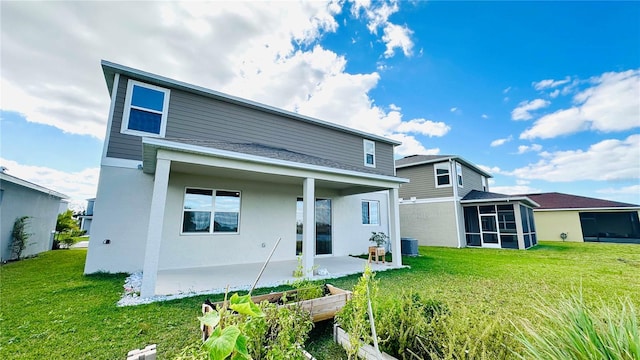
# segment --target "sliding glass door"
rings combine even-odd
[[[315,255],[327,255],[332,254],[332,228],[331,199],[316,199],[315,204]],[[302,252],[303,214],[303,199],[298,197],[296,207],[296,255],[300,255]]]

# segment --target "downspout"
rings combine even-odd
[[[458,180],[457,167],[455,162],[450,157],[449,161],[452,175],[453,175],[451,181],[452,181],[454,202],[454,212],[456,220],[456,231],[458,242],[458,248],[463,248],[460,230],[459,203]]]

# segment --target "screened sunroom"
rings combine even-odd
[[[463,209],[465,229],[466,245],[472,247],[526,249],[538,244],[533,213],[533,208],[539,205],[524,196],[514,196],[473,190],[460,201]]]

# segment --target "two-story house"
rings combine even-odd
[[[492,175],[459,156],[447,155],[415,155],[396,160],[396,176],[410,179],[410,183],[402,185],[400,189],[400,220],[402,237],[415,238],[420,245],[458,247],[473,246],[480,247],[525,249],[537,244],[533,210],[538,205],[526,196],[513,196],[489,192],[488,180]]]
[[[102,67],[111,101],[85,272],[143,272],[141,295],[147,297],[156,294],[158,271],[264,262],[277,240],[281,239],[270,262],[293,260],[301,253],[304,271],[312,271],[316,258],[366,253],[372,231],[384,231],[391,236],[391,253],[400,255],[399,204],[399,185],[409,181],[395,176],[394,147],[401,144],[393,140],[272,107],[103,60]],[[401,266],[401,257],[393,255],[393,265]]]

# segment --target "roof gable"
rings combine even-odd
[[[493,177],[491,174],[485,171],[476,165],[459,156],[455,155],[410,155],[395,161],[395,165],[396,169],[414,166],[437,163],[452,160],[454,160],[463,164],[472,169],[476,172],[484,176],[489,178]]]
[[[8,174],[0,171],[0,181],[4,182],[4,181],[8,182],[27,188],[49,195],[63,199],[68,199],[69,196],[58,192],[30,182]]]

